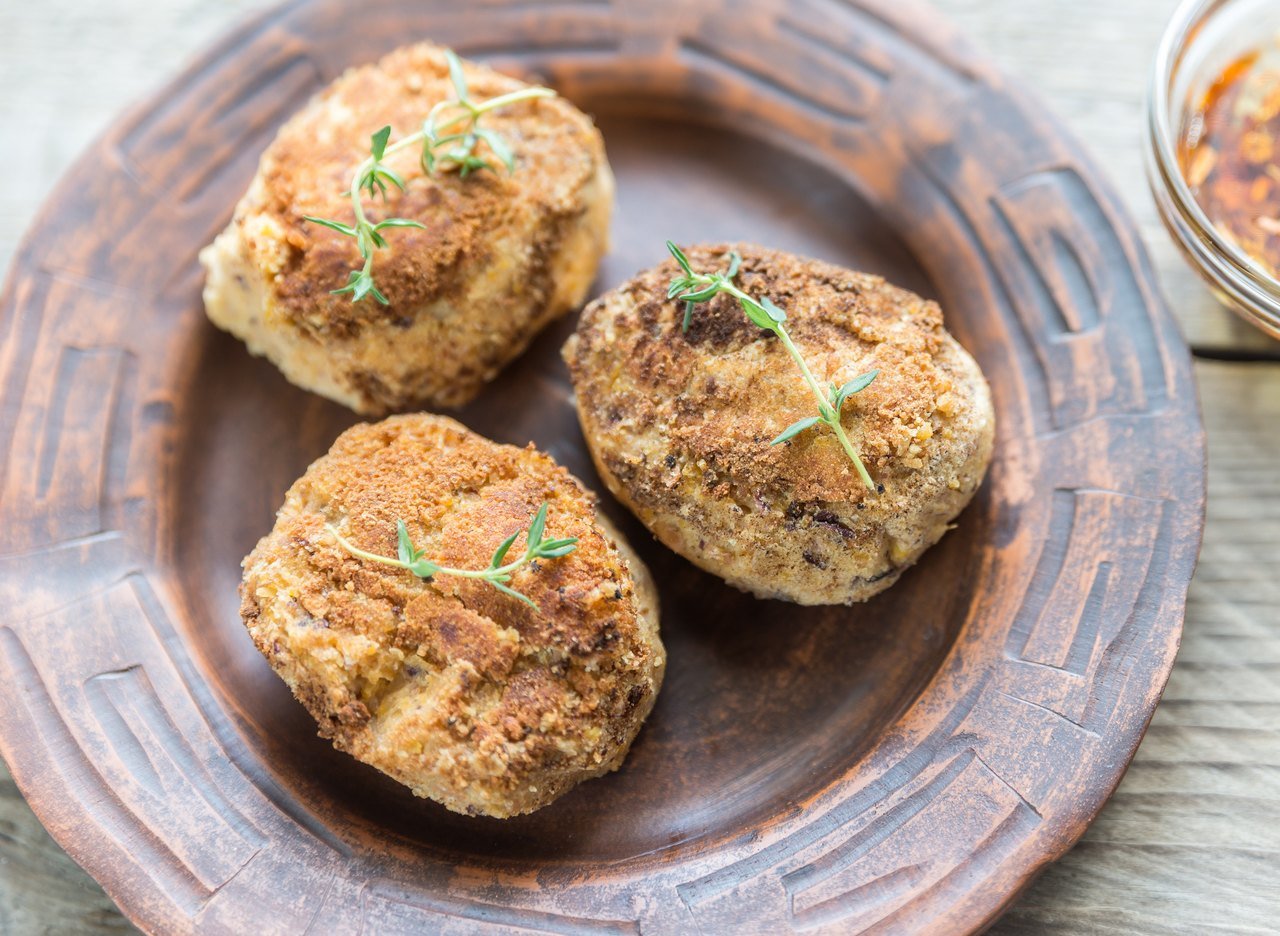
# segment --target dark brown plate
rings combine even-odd
[[[155,932],[589,932],[970,931],[988,923],[1032,876],[1078,837],[1115,786],[1148,722],[1172,664],[1202,524],[1204,450],[1187,355],[1158,297],[1135,233],[1109,190],[1058,127],[922,7],[904,0],[504,2],[464,5],[448,0],[297,1],[237,32],[156,98],[121,121],[69,174],[29,235],[3,296],[2,563],[6,626],[0,628],[0,749],[41,820],[139,925]],[[624,768],[530,817],[503,822],[454,816],[329,748],[250,644],[237,616],[238,561],[268,528],[286,487],[354,418],[293,386],[203,320],[196,252],[223,226],[277,125],[344,67],[424,36],[547,82],[599,117],[620,185],[614,250],[599,278],[602,289],[661,259],[663,239],[749,239],[874,271],[941,300],[952,329],[989,374],[1000,424],[991,477],[955,530],[891,591],[860,608],[808,609],[741,596],[663,549],[606,500],[660,581],[670,666],[660,702]],[[570,321],[546,335],[461,418],[496,440],[538,443],[599,490],[575,422],[558,350]]]

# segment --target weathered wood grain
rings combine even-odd
[[[22,936],[29,934],[121,934],[135,931],[97,884],[55,843],[24,802],[4,765],[0,761],[0,933]]]
[[[1002,936],[1037,936],[1042,933],[1134,934],[1275,933],[1280,919],[1280,890],[1276,886],[1280,857],[1280,583],[1276,560],[1280,545],[1280,366],[1272,363],[1204,363],[1196,367],[1206,418],[1210,454],[1207,523],[1200,562],[1190,593],[1182,647],[1161,705],[1124,781],[1081,842],[1047,871],[991,931]]]
[[[1266,862],[1276,862],[1266,834],[1276,795],[1276,682],[1222,646],[1274,659],[1280,592],[1266,563],[1265,505],[1277,501],[1246,493],[1270,476],[1280,454],[1256,424],[1224,443],[1216,425],[1218,410],[1238,410],[1238,400],[1280,400],[1280,386],[1269,370],[1211,363],[1198,368],[1203,381],[1216,381],[1217,394],[1205,396],[1212,450],[1209,527],[1200,575],[1193,589],[1182,659],[1193,665],[1175,670],[1165,701],[1128,777],[1080,847],[1050,868],[998,926],[996,932],[1140,932],[1271,931],[1280,908],[1266,902]],[[0,178],[11,180],[0,187],[0,253],[11,248],[46,187],[121,103],[157,85],[187,53],[203,45],[240,10],[260,6],[257,2],[195,6],[183,0],[140,19],[136,0],[101,2],[88,29],[79,3],[0,9],[0,139],[35,137],[37,146],[0,148]],[[1162,235],[1142,181],[1138,132],[1146,59],[1171,4],[1155,0],[1126,4],[1048,0],[1035,3],[947,1],[940,3],[1009,69],[1028,77],[1089,143],[1139,216],[1170,296],[1193,342],[1213,348],[1268,349],[1211,301]],[[103,897],[72,905],[67,881],[88,879],[65,857],[45,873],[43,861],[25,861],[30,877],[0,873],[0,907],[13,907],[14,930],[120,931],[119,917],[94,917]],[[2,853],[7,863],[21,854],[57,854],[30,813],[5,797],[2,814],[42,846]],[[1225,443],[1243,451],[1239,464],[1223,469],[1219,450]],[[1147,750],[1164,735],[1164,750],[1146,767]],[[1237,490],[1233,507],[1222,508],[1224,486]],[[1200,665],[1189,654],[1201,643],[1207,648]],[[84,35],[98,36],[91,51],[84,48]],[[1177,847],[1194,839],[1194,856]],[[1223,540],[1214,532],[1222,509]],[[1243,881],[1244,897],[1238,900],[1234,881]],[[93,81],[80,79],[82,69],[93,69]],[[68,917],[53,908],[67,899]],[[1196,643],[1200,621],[1209,628]]]

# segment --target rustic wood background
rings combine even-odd
[[[1162,705],[1125,781],[1083,841],[1041,878],[992,931],[996,933],[1280,933],[1280,561],[1280,442],[1272,428],[1280,423],[1280,344],[1265,339],[1221,309],[1177,254],[1155,215],[1141,169],[1142,100],[1150,57],[1174,0],[934,0],[1007,70],[1026,79],[1087,144],[1130,202],[1159,270],[1164,289],[1195,351],[1210,448],[1209,518],[1201,563],[1191,595],[1183,647]],[[167,0],[165,4],[135,0],[45,0],[0,8],[0,271],[6,265],[42,199],[71,160],[127,104],[161,84],[190,56],[243,16],[270,4],[265,0]],[[65,856],[34,819],[0,764],[0,933],[128,933],[131,929],[96,885]]]

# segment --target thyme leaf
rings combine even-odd
[[[878,489],[841,424],[840,411],[845,401],[871,384],[880,371],[874,370],[859,376],[839,387],[832,383],[824,390],[815,378],[785,327],[786,312],[767,297],[756,299],[743,291],[733,282],[741,266],[741,256],[735,251],[730,252],[724,272],[702,273],[695,270],[685,253],[670,240],[665,244],[684,274],[673,279],[668,289],[668,298],[685,303],[682,331],[688,330],[695,306],[724,293],[736,299],[749,321],[758,327],[772,332],[780,339],[818,402],[818,415],[804,418],[790,425],[771,441],[772,445],[781,444],[820,424],[824,424],[833,432],[866,487],[874,493]]]
[[[527,530],[514,532],[500,543],[486,568],[478,570],[457,569],[444,566],[425,557],[424,550],[415,547],[403,520],[397,520],[397,558],[382,556],[359,549],[343,537],[333,525],[327,524],[326,529],[346,551],[358,558],[404,569],[425,581],[431,581],[435,576],[442,575],[483,580],[499,591],[520,600],[539,611],[538,605],[525,595],[507,585],[515,571],[537,559],[553,559],[567,555],[577,548],[577,537],[548,539],[544,536],[549,506],[545,501],[535,514]],[[522,531],[527,535],[524,552],[510,563],[504,561]]]
[[[370,140],[370,155],[355,168],[347,194],[352,202],[354,224],[305,215],[304,219],[355,239],[363,264],[350,272],[347,284],[330,293],[351,295],[353,303],[371,297],[385,306],[390,302],[374,283],[373,268],[375,251],[388,245],[381,232],[389,228],[426,228],[419,220],[390,217],[376,223],[367,218],[362,197],[387,199],[390,187],[403,191],[407,185],[403,177],[384,162],[385,158],[412,145],[422,144],[421,162],[424,172],[433,176],[444,170],[456,169],[462,179],[478,171],[494,168],[476,149],[482,140],[490,152],[512,173],[515,169],[515,152],[496,130],[477,126],[482,114],[523,101],[556,96],[554,91],[541,87],[527,87],[477,103],[471,100],[461,61],[451,49],[444,52],[455,97],[432,106],[421,130],[390,143],[392,128],[388,125],[373,133]]]

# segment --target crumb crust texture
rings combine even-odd
[[[290,488],[273,529],[244,561],[241,615],[256,645],[337,747],[456,812],[501,818],[526,813],[549,803],[580,782],[618,768],[655,700],[665,668],[655,591],[645,566],[597,515],[593,497],[564,469],[535,449],[494,444],[444,417],[417,414],[352,427]],[[330,523],[355,546],[378,555],[396,556],[396,520],[404,519],[413,542],[435,561],[454,568],[484,569],[503,538],[522,530],[543,501],[548,502],[547,536],[579,538],[578,549],[564,557],[536,561],[517,570],[510,585],[536,602],[538,611],[478,580],[439,575],[427,583],[405,570],[352,556],[325,528]],[[521,534],[508,555],[516,557],[526,541]]]
[[[304,220],[306,215],[351,224],[354,219],[348,191],[353,170],[370,154],[370,134],[390,124],[393,141],[418,130],[433,104],[455,97],[443,50],[428,43],[399,48],[373,64],[349,69],[287,122],[261,158],[259,169],[227,228],[200,255],[207,272],[204,299],[208,318],[278,366],[290,381],[372,417],[410,408],[458,407],[469,401],[551,321],[583,303],[606,248],[614,185],[600,133],[587,116],[561,97],[525,101],[484,114],[481,125],[502,135],[516,155],[516,171],[424,174],[416,144],[386,158],[407,185],[362,202],[372,223],[395,216],[419,221],[426,227],[387,229],[387,247],[376,250],[373,277],[390,304],[333,293],[362,262],[354,238]],[[463,67],[472,99],[479,102],[526,87],[525,83],[469,61]]]
[[[944,328],[940,306],[874,276],[752,245],[699,245],[685,251],[698,271],[725,269],[731,248],[743,256],[736,284],[751,296],[771,299],[787,312],[787,329],[819,382],[841,384],[873,369],[880,371],[873,384],[844,403],[842,423],[882,492],[868,491],[833,433],[819,425],[775,447],[769,443],[792,422],[817,413],[817,403],[779,339],[749,323],[736,300],[723,294],[695,308],[689,330],[682,333],[683,304],[667,298],[667,285],[679,272],[674,260],[649,269],[588,305],[563,352],[572,374],[580,422],[597,468],[609,488],[665,545],[731,584],[761,597],[811,604],[853,603],[885,590],[943,534],[979,487],[991,455],[995,425],[990,393],[977,363]]]

